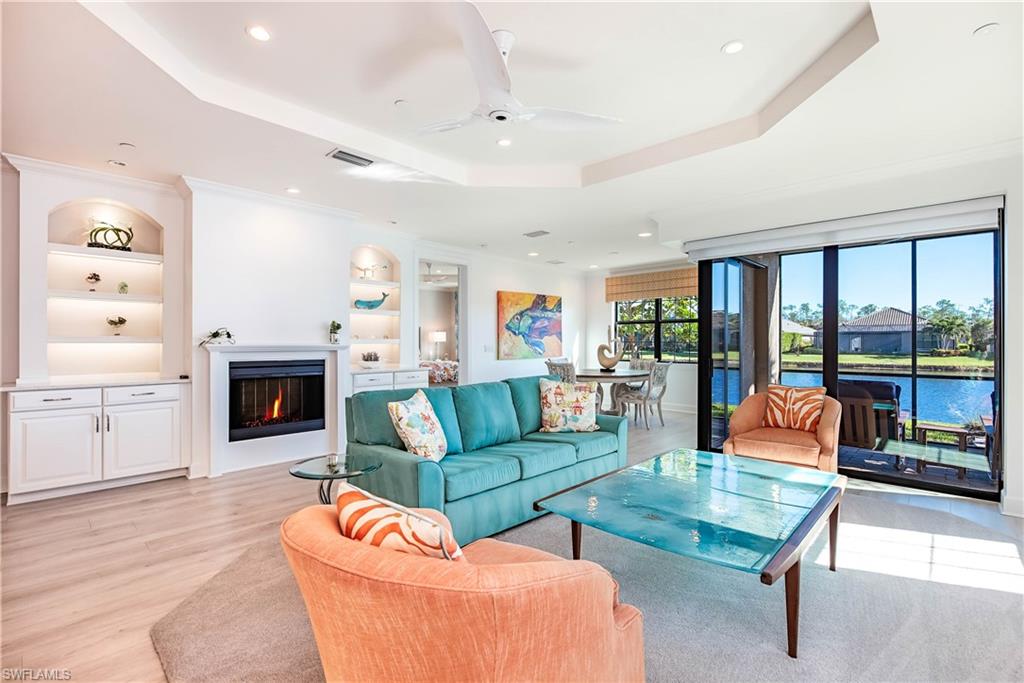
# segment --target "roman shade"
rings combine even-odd
[[[972,230],[994,229],[999,226],[999,211],[1003,208],[1004,200],[1002,196],[982,198],[805,224],[762,230],[687,242],[684,246],[691,262],[746,255],[817,249],[827,246],[842,246],[956,233]]]
[[[605,279],[606,302],[630,301],[642,299],[689,296],[697,296],[697,270],[694,266],[679,269],[611,276]]]

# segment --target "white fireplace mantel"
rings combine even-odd
[[[258,344],[211,344],[203,346],[209,353],[209,466],[206,476],[216,476],[233,471],[298,460],[341,451],[345,441],[344,400],[347,391],[348,365],[347,344],[292,344],[280,343]],[[325,429],[235,442],[229,442],[228,416],[230,395],[228,373],[230,362],[243,360],[325,360]]]

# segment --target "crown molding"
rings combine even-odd
[[[180,194],[184,197],[194,196],[198,193],[203,192],[232,196],[274,204],[297,210],[324,215],[349,221],[358,221],[361,216],[358,212],[279,196],[272,194],[247,188],[220,183],[189,176],[181,176],[175,186]]]
[[[25,157],[8,153],[3,153],[3,157],[20,173],[33,172],[116,185],[129,188],[178,195],[174,186],[153,181],[123,176],[101,171],[97,171],[60,163]]]

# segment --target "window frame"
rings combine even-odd
[[[699,303],[696,296],[688,297],[658,297],[651,299],[638,299],[630,301],[654,301],[655,318],[651,319],[620,320],[620,305],[625,301],[615,301],[614,306],[614,318],[615,336],[619,339],[619,327],[625,325],[642,325],[646,324],[653,325],[654,359],[658,362],[666,362],[682,364],[694,364],[698,363],[699,333],[698,318],[696,314],[691,318],[663,318],[663,301],[667,298],[677,299],[682,298],[688,298],[693,299],[695,308],[699,311]],[[692,360],[676,360],[662,361],[662,330],[663,324],[678,324],[680,323],[692,323],[698,330],[698,348],[693,349]]]

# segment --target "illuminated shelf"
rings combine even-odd
[[[157,344],[162,343],[162,337],[116,336],[102,336],[86,337],[64,336],[52,336],[47,340],[51,343],[70,343],[74,344],[97,343],[134,343]]]
[[[370,309],[360,309],[354,308],[350,310],[352,315],[366,315],[386,317],[400,317],[400,311],[394,310]]]
[[[131,302],[162,303],[162,297],[154,295],[121,294],[105,292],[94,292],[75,290],[50,290],[48,293],[48,298],[53,299],[64,299],[87,300],[106,302]]]
[[[349,344],[354,345],[398,345],[400,340],[398,339],[352,339]]]
[[[349,282],[354,286],[362,286],[378,288],[396,288],[400,287],[401,282],[395,281],[374,280],[366,279],[354,279]]]
[[[48,253],[111,260],[118,260],[145,263],[161,264],[164,257],[160,254],[124,251],[49,242],[48,247]]]

